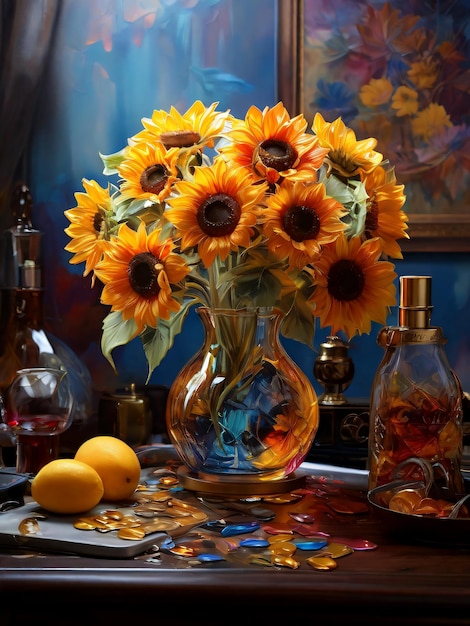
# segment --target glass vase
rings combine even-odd
[[[307,377],[288,355],[280,343],[279,331],[283,318],[282,312],[271,309],[255,309],[233,310],[201,307],[197,311],[203,324],[205,334],[202,348],[182,369],[170,389],[167,405],[166,421],[169,436],[180,458],[187,468],[205,480],[252,482],[283,479],[289,477],[302,463],[310,448],[318,428],[319,420],[318,400],[312,385]]]

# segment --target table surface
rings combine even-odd
[[[256,534],[271,536],[265,525],[300,527],[292,516],[308,515],[316,519],[310,525],[330,535],[329,541],[367,540],[378,547],[368,550],[357,550],[336,560],[337,568],[326,571],[315,570],[306,560],[315,554],[298,550],[293,557],[299,562],[299,568],[252,563],[253,554],[262,549],[240,548],[227,551],[223,560],[206,563],[172,554],[164,549],[127,558],[96,557],[44,552],[21,548],[0,548],[0,613],[2,625],[15,626],[25,624],[84,624],[88,622],[108,624],[140,619],[171,620],[171,624],[220,624],[227,620],[266,624],[324,619],[329,623],[396,624],[470,624],[470,539],[462,545],[453,543],[451,536],[446,543],[447,524],[441,543],[422,543],[414,536],[392,534],[365,504],[366,472],[307,463],[300,468],[306,484],[297,492],[303,497],[290,504],[268,503],[265,498],[257,505],[272,510],[276,518],[270,522],[260,522],[261,528]],[[199,494],[186,490],[174,492],[174,497],[201,507],[213,521],[223,509],[227,524],[254,519],[251,514],[228,510],[218,503],[207,508],[195,497]],[[214,537],[213,545],[219,546],[221,539],[218,531],[197,528],[173,541],[184,545],[190,536]],[[235,544],[252,533],[231,537]]]

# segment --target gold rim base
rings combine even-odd
[[[294,473],[283,479],[264,481],[260,480],[256,482],[250,481],[238,481],[233,476],[228,482],[215,475],[209,477],[208,473],[201,476],[192,472],[185,465],[177,469],[177,473],[181,486],[187,490],[224,496],[269,495],[284,493],[298,489],[304,486],[306,478],[306,474],[298,473]]]

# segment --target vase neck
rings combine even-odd
[[[282,349],[279,339],[279,329],[284,316],[283,312],[277,309],[270,308],[234,309],[221,309],[205,307],[199,307],[197,311],[205,330],[206,347],[211,346],[216,346],[220,349],[231,354],[251,354],[255,346],[259,346],[265,354]]]

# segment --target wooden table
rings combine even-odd
[[[97,558],[71,555],[5,551],[0,555],[0,623],[4,626],[79,625],[158,624],[175,626],[197,624],[211,625],[228,623],[256,625],[285,624],[293,626],[301,620],[307,624],[427,624],[470,624],[470,548],[464,547],[421,545],[413,539],[396,538],[385,531],[372,512],[357,514],[334,512],[315,496],[320,503],[317,521],[322,530],[334,537],[367,539],[378,544],[375,550],[357,551],[338,560],[336,570],[318,571],[310,567],[302,555],[299,569],[254,565],[235,560],[193,565],[188,564],[188,560],[163,553],[151,563],[143,557],[124,559]],[[334,473],[327,475],[325,486],[339,485],[342,492],[354,498],[361,493],[349,481],[363,480],[363,474],[353,474],[344,481]],[[302,506],[275,505],[276,522],[289,520],[289,510],[313,510],[305,497]],[[307,463],[307,473],[323,480],[324,468]]]

